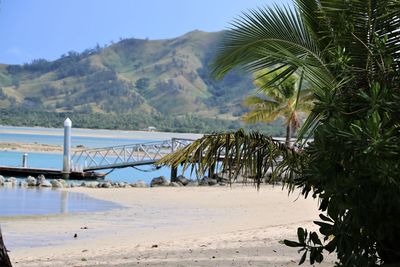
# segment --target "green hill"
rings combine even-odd
[[[48,112],[54,113],[50,117],[62,116],[67,113],[82,121],[82,127],[95,127],[105,120],[114,120],[118,117],[135,116],[146,118],[138,124],[132,119],[133,126],[121,126],[121,128],[146,128],[148,123],[159,124],[161,120],[171,120],[171,126],[165,126],[162,130],[183,130],[172,123],[195,118],[205,123],[204,127],[199,126],[195,129],[187,129],[194,131],[215,130],[207,124],[224,121],[222,129],[239,128],[238,118],[244,111],[240,101],[253,89],[251,76],[232,73],[219,82],[210,77],[210,65],[224,32],[209,33],[198,31],[193,31],[175,39],[157,40],[125,39],[107,47],[98,47],[86,50],[81,53],[69,52],[53,62],[39,59],[25,65],[0,65],[0,106],[2,113],[1,123],[20,125],[18,114],[22,116],[31,116]],[[49,126],[38,118],[33,122],[23,123]],[[102,125],[106,128],[114,128],[119,126]]]

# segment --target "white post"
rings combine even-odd
[[[63,178],[68,180],[71,169],[70,167],[71,155],[70,151],[71,145],[71,133],[72,123],[71,121],[68,117],[64,122],[64,144],[63,163]]]
[[[26,153],[23,154],[22,162],[22,166],[23,168],[27,168],[28,166],[28,154]]]

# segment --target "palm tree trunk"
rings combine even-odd
[[[7,250],[4,244],[2,236],[1,229],[0,230],[0,266],[7,267],[12,267],[12,265],[8,255]]]
[[[291,123],[290,121],[287,125],[286,130],[286,139],[285,143],[289,148],[291,145],[291,138],[292,134]]]

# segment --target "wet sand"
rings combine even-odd
[[[300,226],[314,228],[312,221],[318,218],[317,201],[309,199],[298,198],[298,192],[289,196],[279,187],[263,186],[258,193],[253,186],[238,186],[230,187],[137,188],[105,189],[76,188],[66,189],[76,192],[81,192],[95,198],[111,201],[124,206],[125,208],[105,212],[52,216],[41,216],[33,218],[11,218],[1,221],[5,242],[21,244],[16,247],[11,247],[10,257],[16,266],[292,266],[296,266],[300,257],[296,249],[288,248],[278,242],[284,239],[295,239],[296,229]],[[333,266],[332,256],[328,261],[319,266]]]

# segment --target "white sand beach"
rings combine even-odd
[[[305,200],[296,193],[288,197],[287,192],[280,187],[264,186],[258,192],[254,187],[237,185],[233,187],[135,188],[104,189],[74,188],[65,190],[84,193],[92,197],[117,203],[125,207],[111,211],[79,214],[2,219],[1,225],[5,242],[26,244],[11,250],[10,256],[15,266],[177,266],[297,266],[300,256],[295,249],[287,247],[278,242],[284,239],[295,239],[296,230],[298,226],[313,228],[312,220],[318,219],[317,201],[310,199]],[[332,256],[320,266],[334,266]]]

